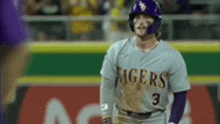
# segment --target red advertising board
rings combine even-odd
[[[19,117],[19,123],[22,124],[64,124],[62,123],[69,124],[67,123],[74,124],[100,124],[101,122],[99,105],[99,86],[62,86],[64,87],[58,86],[36,86],[29,89],[26,94],[24,99]],[[205,86],[193,86],[191,91],[189,93],[188,100],[190,104],[190,117],[192,121],[188,122],[195,124],[216,124],[215,117],[215,113],[209,93]]]
[[[99,103],[99,88],[98,86],[90,87],[79,87],[75,86],[73,87],[34,87],[29,89],[26,94],[25,98],[23,102],[21,111],[19,119],[19,123],[24,124],[42,124],[46,123],[46,114],[47,116],[46,111],[49,107],[48,105],[51,101],[55,101],[55,104],[57,100],[58,101],[62,104],[60,105],[56,105],[51,109],[56,109],[60,107],[62,107],[66,110],[64,110],[69,117],[71,121],[71,123],[76,124],[77,122],[77,117],[83,109],[90,105],[98,105]],[[101,119],[96,119],[97,121],[96,122],[92,121],[97,124],[101,123]],[[58,122],[63,120],[59,119],[56,114],[56,119],[54,119]],[[53,121],[55,120],[51,120],[49,121]]]

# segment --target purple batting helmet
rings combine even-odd
[[[148,34],[152,34],[157,33],[160,29],[162,22],[162,14],[159,4],[153,0],[138,0],[132,7],[131,13],[129,15],[129,21],[131,30],[134,31],[134,25],[133,21],[134,17],[138,14],[144,14],[149,15],[155,19],[155,22],[151,25],[149,26],[147,30]]]

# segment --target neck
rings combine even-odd
[[[157,41],[158,41],[155,35],[151,36],[144,37],[143,38],[141,37],[137,37],[137,45],[139,49],[144,50],[149,49],[154,46]]]

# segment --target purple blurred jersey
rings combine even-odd
[[[5,108],[4,108],[2,92],[3,92],[2,73],[3,73],[2,68],[2,61],[4,58],[6,53],[12,49],[13,47],[17,45],[26,42],[29,37],[30,33],[27,35],[25,32],[26,27],[26,23],[21,19],[22,13],[18,8],[17,10],[12,2],[12,0],[0,0],[0,26],[1,30],[0,37],[0,68],[1,66],[0,73],[0,124],[6,124],[6,117]]]
[[[1,107],[0,108],[0,123],[2,124],[6,124],[6,116],[5,109]]]
[[[2,44],[10,46],[14,46],[20,43],[27,41],[28,36],[25,32],[26,27],[26,23],[23,21],[22,20],[22,12],[15,8],[15,7],[12,2],[12,0],[0,0],[1,2],[0,10],[1,16],[0,20],[1,26],[1,32],[0,41],[2,46]]]

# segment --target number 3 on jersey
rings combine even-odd
[[[155,93],[153,94],[152,95],[152,96],[154,100],[154,101],[153,103],[152,101],[153,105],[158,105],[160,103],[160,99],[161,95],[159,93]]]

